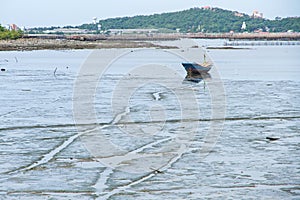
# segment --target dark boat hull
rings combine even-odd
[[[210,65],[206,66],[196,63],[182,63],[183,66],[188,73],[192,72],[193,73],[197,73],[201,74],[202,73],[206,73],[210,70],[212,66]]]
[[[197,63],[182,63],[183,66],[187,72],[187,76],[185,78],[186,81],[190,81],[195,82],[197,83],[202,81],[204,79],[210,76],[208,72],[211,69],[212,65],[208,63],[203,63],[202,65]]]

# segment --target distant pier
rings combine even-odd
[[[256,41],[246,40],[248,41],[242,40],[236,40],[234,41],[226,41],[224,44],[224,46],[293,46],[300,45],[300,41],[291,41],[273,40]]]
[[[271,40],[290,41],[300,41],[300,33],[287,33],[289,32],[281,33],[267,33],[264,32],[260,33],[219,33],[221,34],[215,33],[195,33],[186,35],[190,38],[205,39],[228,39],[229,41],[234,40],[267,40],[267,41]]]

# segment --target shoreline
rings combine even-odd
[[[77,35],[31,34],[25,35],[21,38],[14,40],[0,40],[0,51],[21,51],[44,50],[61,50],[84,49],[97,49],[120,48],[151,48],[168,49],[177,48],[176,46],[164,45],[156,42],[161,41],[171,41],[183,39],[224,39],[229,41],[228,46],[235,46],[233,44],[245,41],[300,41],[300,33],[225,33],[221,34],[215,33],[190,33],[186,34],[177,33],[173,34],[155,34],[151,35],[143,34],[114,35],[115,36],[93,35]]]
[[[86,41],[75,40],[57,39],[51,39],[29,38],[23,38],[15,40],[0,40],[0,51],[21,51],[44,50],[61,50],[84,49],[102,49],[125,48],[152,48],[167,49],[178,48],[174,46],[170,46],[155,44],[147,41],[121,40],[108,40]]]

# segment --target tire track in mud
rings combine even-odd
[[[187,152],[185,146],[181,146],[179,151],[178,152],[177,156],[176,156],[169,160],[170,161],[158,169],[153,170],[153,171],[148,173],[141,177],[140,177],[128,184],[126,184],[122,186],[120,186],[108,192],[103,194],[104,195],[97,194],[98,197],[96,199],[100,200],[104,200],[108,199],[114,195],[115,195],[121,192],[124,192],[133,186],[141,183],[159,174],[168,169],[175,163],[183,156],[183,154]],[[150,145],[148,144],[149,145],[144,145],[146,146]],[[142,148],[143,150],[143,147]]]
[[[160,140],[149,143],[142,146],[134,150],[127,153],[126,155],[122,156],[121,159],[118,159],[118,163],[115,164],[118,164],[126,160],[128,160],[128,158],[132,159],[139,158],[139,156],[135,156],[135,154],[139,153],[148,148],[152,147],[156,145],[174,139],[171,137],[167,137],[169,138],[164,138]],[[107,187],[106,183],[109,178],[109,174],[110,176],[113,172],[113,169],[109,167],[108,167],[101,173],[99,178],[93,186],[96,190],[97,191],[96,194],[99,195],[103,192],[104,192],[105,188],[107,188]],[[103,175],[105,176],[101,176],[101,175]],[[158,168],[157,170],[159,170]]]
[[[217,119],[219,118],[211,119],[177,119],[162,121],[152,121],[144,122],[146,121],[128,122],[121,122],[123,123],[114,122],[112,125],[112,122],[108,123],[100,123],[80,124],[64,124],[44,125],[38,125],[22,126],[18,126],[6,127],[0,128],[0,131],[18,130],[21,129],[38,129],[57,128],[62,128],[73,127],[75,128],[81,126],[79,127],[92,126],[104,126],[119,125],[142,124],[160,123],[165,122],[169,123],[188,122],[207,122],[224,120],[225,121],[247,121],[247,120],[251,121],[272,120],[287,120],[300,119],[300,116],[272,116],[268,117],[268,116],[261,117],[257,116],[252,116],[254,117],[230,117]]]
[[[70,145],[77,139],[81,136],[92,132],[100,128],[101,129],[116,125],[122,118],[124,116],[130,113],[130,108],[126,107],[124,112],[117,114],[114,118],[110,123],[104,124],[99,127],[100,124],[97,123],[87,124],[78,125],[74,124],[67,124],[61,125],[45,126],[40,125],[32,126],[25,126],[6,128],[0,128],[0,132],[4,130],[26,129],[39,128],[49,128],[49,127],[54,128],[65,127],[90,126],[92,125],[94,127],[87,130],[78,133],[70,137],[64,141],[58,146],[54,148],[47,153],[41,156],[40,159],[26,166],[21,167],[12,171],[4,172],[4,174],[13,174],[30,170],[36,167],[47,163],[51,160],[59,153]]]
[[[51,160],[59,153],[66,148],[71,144],[78,138],[82,135],[93,131],[100,127],[95,127],[91,129],[74,135],[70,137],[66,140],[61,143],[63,144],[61,144],[40,157],[40,159],[30,164],[8,172],[4,172],[4,174],[13,174],[21,172],[28,171],[34,169],[34,168],[47,163]]]
[[[108,166],[103,172],[99,174],[99,178],[98,179],[93,186],[96,190],[95,195],[98,197],[95,199],[107,199],[114,195],[119,193],[125,191],[133,186],[143,182],[147,180],[161,172],[167,170],[171,165],[179,160],[186,151],[186,147],[182,148],[182,145],[177,153],[177,156],[175,156],[171,159],[164,165],[157,169],[151,169],[151,172],[147,173],[140,177],[130,183],[121,186],[117,186],[117,187],[108,192],[104,192],[110,186],[106,184],[112,174],[114,173],[114,169]],[[165,142],[175,139],[176,136],[169,136],[169,137],[154,141],[144,145],[134,150],[129,152],[122,156],[116,156],[109,158],[112,162],[115,162],[113,166],[116,166],[124,161],[126,161],[148,156],[150,155],[141,156],[137,154],[141,152],[146,149]],[[118,124],[123,117],[130,113],[130,108],[126,107],[124,112],[119,114],[112,120],[111,124],[114,125]],[[151,154],[151,156],[156,155],[154,156],[162,155],[162,152],[157,154]],[[177,122],[182,121],[181,119]],[[152,121],[148,123],[153,123]]]
[[[69,137],[69,138],[65,140],[58,146],[54,148],[47,153],[41,156],[39,160],[35,161],[29,165],[21,167],[12,171],[4,172],[4,174],[14,174],[34,169],[34,168],[47,163],[52,160],[55,156],[66,148],[82,135],[87,134],[96,130],[97,129],[103,129],[112,126],[135,124],[161,123],[161,121],[135,122],[120,122],[123,117],[130,113],[130,109],[125,107],[125,111],[116,115],[111,122],[107,123],[74,124],[67,124],[45,125],[22,126],[8,127],[0,128],[0,132],[9,130],[30,129],[38,129],[57,128],[72,127],[76,128],[76,126],[85,127],[93,127]],[[106,183],[113,171],[112,169],[107,167],[99,176],[99,178],[93,186],[96,190],[95,196],[96,194],[99,199],[106,199],[114,195],[125,191],[131,187],[149,179],[154,176],[158,174],[158,172],[167,170],[171,165],[181,158],[185,151],[181,151],[178,155],[172,159],[165,165],[160,168],[148,173],[126,185],[120,186],[106,193],[104,189],[108,187]],[[266,116],[262,117],[256,116],[258,117],[231,117],[223,119],[180,119],[166,120],[165,122],[169,123],[188,122],[197,122],[201,121],[206,122],[223,120],[228,121],[243,121],[247,120],[256,121],[264,120],[289,119],[299,119],[300,116],[272,116],[268,117]],[[168,137],[160,140],[149,143],[137,149],[127,153],[124,158],[131,155],[139,153],[145,149],[172,139],[173,138]]]

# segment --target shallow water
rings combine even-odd
[[[298,78],[300,74],[299,46],[272,46],[241,50],[209,50],[208,54],[215,63],[211,78],[198,83],[183,82],[185,72],[180,65],[181,59],[158,50],[142,50],[116,60],[106,74],[102,76],[94,95],[94,107],[97,121],[90,120],[84,109],[81,114],[86,117],[86,123],[75,126],[73,102],[77,100],[82,103],[87,103],[85,98],[88,91],[81,91],[79,96],[74,96],[74,86],[79,69],[90,54],[90,50],[61,51],[0,52],[0,68],[6,68],[6,72],[0,72],[1,107],[0,112],[0,198],[7,199],[176,199],[298,199],[300,195],[300,161],[299,156],[300,144],[300,90]],[[210,135],[209,131],[212,124],[213,110],[222,104],[212,104],[214,96],[211,92],[216,81],[217,72],[219,72],[226,92],[226,112],[223,130],[221,124],[213,130],[222,129],[222,135]],[[162,65],[172,68],[174,76],[165,76],[157,70],[150,70],[151,75],[140,76],[133,70],[124,70],[131,66],[139,66],[143,63],[152,64],[154,58]],[[119,158],[117,164],[108,166],[104,156],[115,155],[125,152],[126,156]],[[211,144],[212,150],[209,154],[202,153],[206,140],[214,136]],[[92,141],[105,142],[96,138],[101,130],[101,139],[108,137],[111,147],[100,143],[91,145]],[[91,85],[93,76],[86,76],[84,84]],[[119,104],[130,95],[127,91],[132,91],[128,104]],[[129,158],[134,151],[134,156],[144,155],[140,158]],[[271,142],[266,137],[280,138]],[[178,82],[176,73],[183,79]],[[199,45],[208,43],[198,40]],[[194,96],[198,104],[192,103]],[[115,50],[103,50],[112,53]],[[177,139],[182,143],[173,143]],[[160,76],[164,77],[162,85]],[[186,99],[179,98],[187,95]]]

